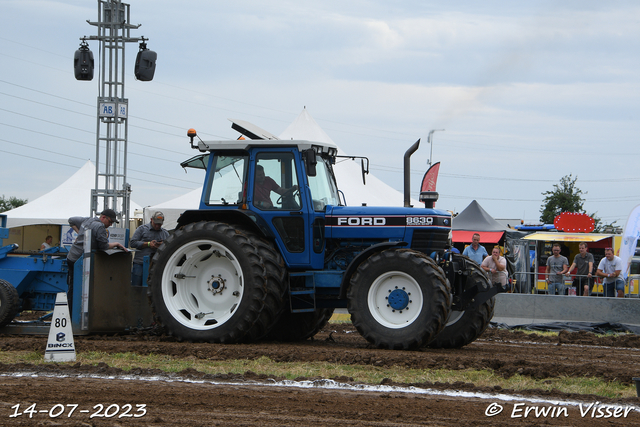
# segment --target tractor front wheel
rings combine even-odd
[[[408,249],[391,249],[374,254],[360,264],[351,280],[348,295],[348,310],[351,315],[352,322],[364,338],[379,348],[412,350],[421,348],[429,342],[441,331],[449,314],[451,302],[449,284],[442,271],[432,259],[419,252]]]
[[[460,348],[476,340],[487,328],[493,316],[495,303],[495,297],[493,297],[476,307],[470,307],[465,310],[457,310],[453,308],[443,330],[437,335],[433,341],[427,345],[431,348]],[[490,285],[489,281],[485,273],[478,264],[466,257],[458,254],[456,258],[465,258],[467,269],[465,289],[469,289],[481,282],[480,288],[489,289]]]

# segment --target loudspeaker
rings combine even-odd
[[[146,49],[141,49],[138,53],[136,59],[135,65],[134,74],[137,80],[144,81],[151,81],[154,76],[157,56],[156,52]]]
[[[93,79],[94,69],[94,60],[92,51],[88,47],[88,46],[84,44],[75,52],[74,59],[74,73],[77,80],[91,81]]]

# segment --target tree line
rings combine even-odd
[[[27,203],[29,201],[26,199],[20,199],[16,197],[12,197],[6,198],[3,194],[0,200],[0,213],[19,207]]]

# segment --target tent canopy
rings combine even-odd
[[[502,238],[505,232],[489,232],[479,231],[481,244],[498,243]],[[452,238],[453,242],[472,242],[472,236],[478,231],[474,231],[452,230]]]
[[[40,197],[24,205],[6,212],[8,228],[41,224],[68,225],[68,218],[75,216],[89,216],[91,207],[91,194],[95,181],[95,165],[89,160],[75,173],[71,177],[54,189]],[[130,218],[136,209],[141,210],[141,206],[130,200]]]
[[[144,223],[148,223],[155,212],[160,211],[166,216],[162,227],[170,231],[176,227],[178,219],[185,210],[198,209],[200,204],[202,190],[201,186],[183,195],[160,204],[146,207],[144,209]]]
[[[452,238],[453,242],[471,242],[471,238],[474,233],[479,233],[481,237],[481,243],[496,243],[501,240],[506,230],[504,226],[498,222],[485,211],[475,199],[468,206],[453,219],[452,224]]]
[[[371,174],[366,175],[366,186],[362,181],[361,165],[359,161],[338,158],[333,168],[339,189],[344,193],[347,204],[351,206],[358,206],[364,204],[371,206],[404,206],[404,196],[403,192],[396,190]],[[324,131],[304,108],[297,118],[285,130],[278,138],[283,139],[297,139],[322,142],[336,144]],[[422,203],[412,198],[411,202],[414,206],[425,207]],[[403,158],[400,154],[397,159],[398,165],[402,164]],[[338,155],[346,154],[338,147]]]

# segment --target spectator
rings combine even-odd
[[[614,288],[617,292],[617,297],[623,298],[624,294],[625,284],[623,279],[619,277],[623,267],[623,261],[617,256],[615,256],[612,248],[605,248],[605,257],[600,262],[597,269],[596,275],[604,278],[603,283],[604,297],[614,297]]]
[[[50,235],[46,236],[45,240],[42,244],[40,248],[40,251],[43,251],[52,247],[52,237],[53,236]]]
[[[469,257],[477,263],[481,265],[483,261],[488,254],[484,246],[480,245],[480,241],[481,237],[479,233],[474,233],[472,237],[472,244],[467,246],[463,251],[463,255]]]
[[[564,275],[568,270],[568,259],[560,254],[561,248],[559,244],[554,243],[552,249],[553,253],[554,254],[547,259],[546,274],[548,286],[548,294],[555,295],[557,290],[558,295],[564,295],[566,287],[564,283]]]
[[[573,269],[577,267],[576,276],[573,281],[573,285],[576,289],[577,295],[589,296],[593,283],[592,270],[593,272],[594,259],[593,255],[587,251],[588,248],[587,243],[583,242],[579,244],[579,254],[576,254],[572,263],[567,272],[570,273]]]
[[[67,300],[68,298],[69,311],[71,312],[73,293],[73,273],[75,262],[84,254],[84,244],[85,230],[91,229],[91,240],[90,244],[92,249],[108,249],[119,248],[127,251],[120,243],[114,242],[110,243],[108,240],[109,235],[106,229],[114,223],[118,223],[115,212],[111,209],[106,209],[97,217],[73,217],[68,220],[70,227],[77,233],[77,237],[69,250],[67,257],[68,275],[67,279],[68,289]]]
[[[488,256],[482,261],[481,268],[490,274],[490,279],[493,285],[500,284],[505,289],[507,286],[507,282],[506,259],[500,255],[500,250],[499,246],[494,246],[491,256]]]
[[[164,222],[164,214],[161,212],[155,212],[151,219],[149,224],[145,224],[137,228],[130,242],[130,246],[136,250],[133,262],[133,266],[131,278],[131,282],[132,286],[143,286],[143,261],[145,256],[152,257],[163,242],[169,236],[169,232],[161,226]]]

